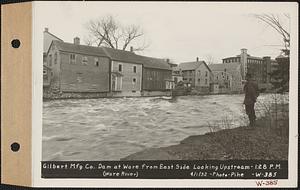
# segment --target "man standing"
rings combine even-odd
[[[246,113],[248,116],[250,123],[250,127],[254,127],[256,118],[254,107],[256,100],[259,95],[259,90],[257,85],[252,79],[252,75],[247,73],[246,78],[246,82],[244,86],[245,97],[244,101],[246,112]]]

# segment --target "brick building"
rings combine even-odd
[[[223,64],[233,63],[237,63],[241,65],[241,73],[242,79],[245,79],[245,77],[247,73],[251,73],[258,84],[260,89],[266,89],[270,88],[270,78],[269,74],[271,71],[272,64],[276,61],[270,58],[272,57],[267,56],[263,57],[258,57],[252,56],[247,53],[247,49],[241,49],[241,54],[236,56],[231,57],[227,57],[223,59]]]

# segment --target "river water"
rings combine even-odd
[[[57,161],[66,160],[86,160],[90,161],[95,160],[101,161],[108,160],[118,160],[131,154],[142,150],[146,148],[167,146],[179,143],[183,139],[191,135],[197,135],[209,132],[208,125],[217,125],[225,121],[234,127],[246,124],[245,116],[243,106],[243,95],[210,95],[208,96],[186,96],[178,97],[174,100],[168,100],[156,97],[99,99],[75,99],[47,101],[43,103],[43,160],[53,160]],[[267,95],[261,95],[260,100],[265,99]]]

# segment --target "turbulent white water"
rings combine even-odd
[[[81,99],[59,100],[44,102],[43,109],[43,160],[110,160],[118,160],[121,158],[150,147],[161,147],[179,143],[183,139],[191,135],[196,135],[203,134],[209,131],[208,125],[216,125],[225,121],[230,123],[232,127],[245,125],[245,118],[243,106],[243,95],[211,95],[209,96],[191,96],[179,97],[175,100],[165,100],[161,98],[154,97],[148,98],[127,98],[105,99]],[[266,99],[266,95],[260,96],[260,100]]]

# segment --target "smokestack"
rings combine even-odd
[[[196,61],[198,62],[199,61],[199,57],[196,57]]]
[[[133,46],[130,46],[130,52],[133,52]]]
[[[80,45],[80,38],[79,37],[75,37],[74,40],[74,44],[76,45]]]
[[[49,28],[47,27],[45,27],[44,31],[47,32],[49,31]]]

